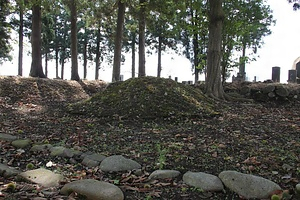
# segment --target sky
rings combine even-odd
[[[257,52],[258,56],[257,60],[246,65],[246,72],[247,80],[252,81],[256,75],[257,81],[263,81],[267,79],[271,79],[272,67],[277,66],[281,67],[281,82],[285,83],[288,78],[288,71],[294,67],[293,65],[296,58],[300,57],[300,11],[296,12],[292,10],[292,4],[288,4],[287,0],[267,0],[267,2],[271,7],[276,24],[275,26],[271,27],[272,34],[264,38],[264,44]],[[164,53],[162,57],[162,77],[178,77],[179,82],[183,81],[194,80],[191,64],[186,58],[179,56],[174,53]],[[18,53],[17,41],[13,41],[14,50],[12,54],[14,58],[12,62],[6,62],[0,66],[0,75],[17,75]],[[146,75],[152,76],[156,76],[157,72],[157,55],[155,54],[146,57]],[[31,62],[31,58],[28,52],[30,51],[31,47],[28,42],[24,44],[24,57],[23,76],[27,77],[29,74]],[[109,82],[111,81],[112,73],[112,63],[104,65],[100,71],[99,79]],[[121,73],[124,77],[124,80],[131,77],[131,55],[127,54],[125,62],[121,67]],[[55,65],[53,61],[49,63],[48,78],[55,78]],[[89,64],[87,79],[92,80],[94,79],[94,64]],[[65,78],[70,80],[70,64],[67,64],[65,68]],[[81,78],[83,75],[82,63],[79,63],[79,74]],[[231,75],[236,75],[238,70],[235,70]],[[135,63],[138,64],[138,57]],[[204,79],[202,75],[201,79]]]

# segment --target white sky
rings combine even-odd
[[[247,77],[251,82],[256,75],[259,82],[271,78],[272,67],[277,66],[281,67],[281,82],[286,82],[288,77],[288,70],[292,69],[295,59],[300,56],[300,28],[299,24],[300,20],[300,11],[294,12],[292,9],[292,4],[288,4],[286,0],[268,0],[268,4],[270,4],[274,17],[277,21],[275,26],[271,28],[272,30],[272,34],[264,38],[264,44],[262,48],[258,50],[259,57],[256,61],[246,65],[246,69]],[[179,81],[188,80],[194,80],[191,69],[191,63],[186,59],[173,54],[163,54],[162,61],[162,76],[167,77],[172,76],[172,78],[179,77]],[[17,59],[18,51],[17,42],[14,43],[15,48],[13,53],[14,59],[12,62],[7,62],[0,66],[0,75],[17,75]],[[156,76],[157,70],[157,55],[146,57],[146,75]],[[28,54],[31,48],[29,44],[25,44],[24,50],[24,58],[23,75],[28,77],[31,63],[31,58]],[[125,63],[121,67],[121,74],[123,74],[125,79],[131,78],[131,55],[127,54]],[[103,66],[104,70],[100,69],[100,74],[99,78],[105,81],[111,81],[112,67],[112,63],[108,66]],[[48,78],[55,78],[55,66],[54,62],[49,63]],[[88,79],[94,79],[94,64],[90,64],[88,71]],[[64,78],[69,79],[70,77],[70,64],[67,64],[65,68],[65,74]],[[83,70],[80,62],[79,72],[80,77],[83,77]],[[135,64],[138,65],[138,57]]]

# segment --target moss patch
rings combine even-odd
[[[68,110],[72,113],[90,115],[100,117],[116,117],[140,119],[147,119],[189,117],[206,117],[218,114],[213,107],[213,105],[207,97],[205,97],[201,91],[190,86],[181,84],[169,79],[150,77],[143,77],[141,78],[133,78],[123,82],[118,82],[110,84],[105,90],[96,94],[96,95],[85,101],[70,105]]]

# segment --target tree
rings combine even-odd
[[[229,75],[228,71],[229,72],[231,68],[239,66],[239,78],[245,81],[245,67],[246,63],[250,61],[255,60],[255,54],[257,53],[257,49],[261,47],[263,43],[262,38],[270,34],[271,34],[270,26],[276,22],[273,19],[272,11],[269,5],[265,5],[265,1],[261,0],[234,0],[224,2],[224,12],[226,13],[226,17],[224,21],[223,34],[223,40],[222,51],[223,53],[221,65],[222,67],[222,82],[224,82]],[[240,59],[236,56],[240,52]],[[247,51],[251,53],[246,54]]]
[[[9,14],[9,1],[7,0],[1,0],[0,3],[0,64],[4,61],[9,60],[13,59],[12,58],[9,54],[11,50],[10,41],[9,43],[10,37],[10,27],[9,23],[6,22],[6,18]]]
[[[225,99],[225,95],[222,84],[221,79],[221,72],[220,70],[222,54],[221,50],[222,42],[222,34],[223,22],[225,17],[222,5],[223,0],[209,0],[209,38],[207,58],[207,74],[206,87],[205,91],[208,96],[214,98],[221,99]]]
[[[78,57],[77,34],[77,0],[70,0],[68,6],[70,10],[71,16],[71,80],[74,80],[79,81],[80,79],[78,72],[78,60],[77,55]]]
[[[169,48],[174,50],[178,49],[176,43],[178,40],[180,31],[178,31],[178,21],[176,15],[178,15],[180,6],[182,5],[182,1],[177,3],[172,0],[161,1],[159,0],[153,0],[149,2],[149,10],[147,18],[147,44],[151,49],[155,49],[158,55],[157,60],[157,77],[161,77],[162,65],[162,52]]]
[[[23,75],[23,40],[24,18],[24,10],[25,4],[23,0],[19,0],[21,1],[17,1],[17,2],[19,9],[19,18],[20,16],[19,22],[20,20],[19,27],[19,31],[18,29],[19,37],[19,47],[18,64],[18,75],[21,76]]]
[[[125,4],[122,0],[118,0],[118,13],[117,24],[117,28],[115,36],[115,45],[114,58],[113,67],[112,82],[115,82],[120,80],[120,74],[121,60],[122,42],[123,34],[123,30],[125,15]]]
[[[46,77],[43,71],[42,62],[42,58],[41,47],[42,43],[41,34],[42,27],[41,8],[41,1],[35,1],[33,5],[32,6],[32,32],[31,36],[32,52],[32,60],[30,73],[29,75],[33,77],[46,78]]]
[[[145,61],[146,63],[145,56],[145,37],[146,19],[146,11],[147,1],[145,0],[140,0],[139,3],[140,1],[139,7],[140,5],[139,18],[139,66],[138,77],[142,77],[146,75],[145,66]]]
[[[300,9],[300,1],[298,0],[288,0],[289,3],[293,3],[293,8],[295,11]]]

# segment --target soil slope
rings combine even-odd
[[[120,82],[109,86],[102,92],[115,91],[102,100],[100,93],[90,98],[92,93],[103,90],[104,82],[86,82],[80,83],[69,81],[11,77],[0,77],[0,132],[14,135],[20,138],[29,138],[35,143],[48,143],[69,148],[76,147],[84,152],[97,152],[108,156],[120,154],[138,161],[143,167],[143,174],[139,176],[134,176],[129,173],[122,174],[118,173],[112,174],[103,173],[96,168],[89,169],[79,164],[74,164],[66,159],[55,159],[46,154],[34,154],[25,149],[23,153],[12,147],[10,143],[1,141],[0,161],[25,172],[27,163],[32,163],[35,168],[44,167],[50,160],[57,165],[53,168],[66,176],[66,182],[79,179],[91,178],[116,184],[121,187],[127,199],[133,200],[148,199],[188,200],[195,199],[227,199],[240,200],[239,196],[227,189],[223,192],[215,193],[204,192],[188,186],[181,181],[182,177],[177,180],[160,180],[146,185],[141,182],[150,173],[159,168],[179,170],[182,174],[188,171],[199,171],[217,175],[224,170],[235,170],[240,172],[262,176],[276,182],[284,189],[290,190],[291,195],[296,184],[300,182],[300,105],[298,101],[283,104],[258,103],[248,104],[229,102],[225,106],[199,100],[196,96],[202,94],[189,87],[179,92],[170,91],[169,88],[178,88],[177,84],[164,79],[161,83],[155,79],[146,79],[154,82],[146,82],[135,87],[128,85],[122,89]],[[114,100],[113,105],[128,107],[129,97],[134,99],[134,95],[125,96],[128,94],[143,94],[139,106],[143,105],[148,109],[161,105],[166,107],[172,104],[177,113],[185,115],[190,110],[184,108],[198,109],[207,116],[212,109],[214,114],[216,106],[220,112],[212,117],[188,116],[177,120],[141,121],[137,120],[138,115],[132,115],[136,119],[132,120],[125,110],[114,110],[110,113],[128,117],[104,121],[99,117],[88,115],[77,115],[67,112],[69,104],[80,101],[79,105],[85,105],[88,113],[94,109],[95,116],[99,112],[98,105],[104,106]],[[1,191],[4,199],[31,199],[43,197],[49,199],[67,199],[58,194],[61,186],[45,193],[36,185],[17,180],[0,178],[0,189],[9,182],[16,181],[17,186],[14,192]],[[164,117],[170,113],[170,109],[161,109],[162,115],[157,112],[152,113],[152,117],[156,115]],[[180,107],[182,100],[176,101],[183,94],[187,94],[185,106]],[[194,102],[194,98],[198,101],[200,106],[192,107],[188,102]],[[176,96],[168,102],[164,102],[165,97],[172,94]],[[159,100],[150,100],[152,95],[157,93],[161,95],[155,95]],[[91,110],[87,102],[93,102]],[[127,92],[118,94],[120,89]],[[117,99],[124,101],[118,105]],[[127,84],[137,80],[131,80],[123,85]],[[100,97],[100,104],[95,104]],[[149,110],[139,110],[144,113]],[[81,199],[74,195],[72,198]],[[127,88],[134,90],[130,92]],[[147,108],[148,103],[151,107]]]

